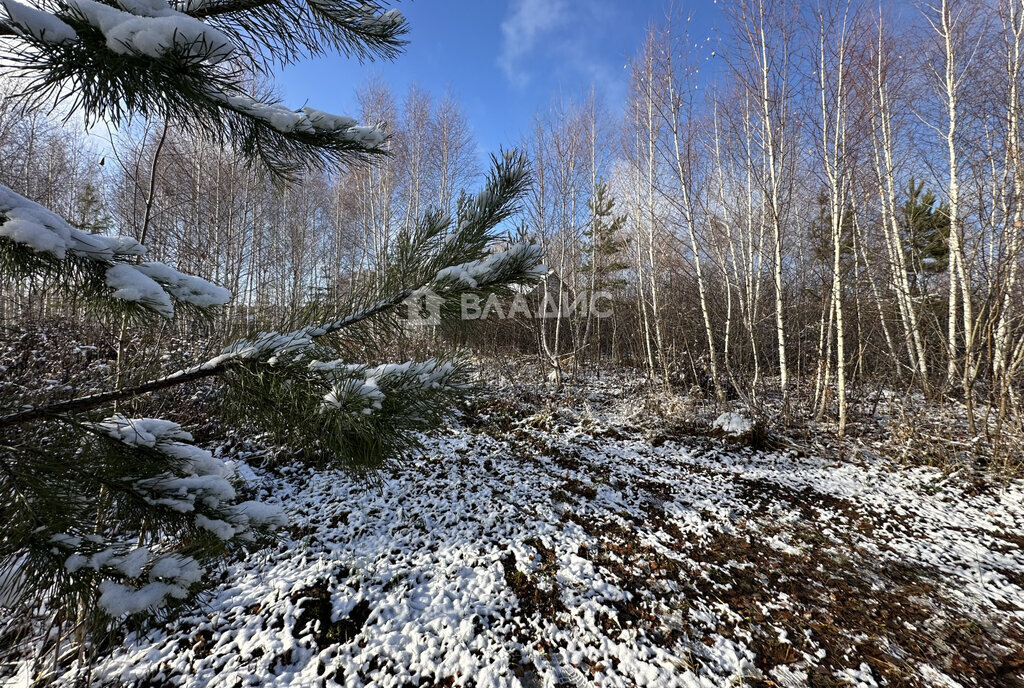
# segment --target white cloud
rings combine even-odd
[[[535,49],[543,35],[557,28],[567,17],[565,0],[511,0],[508,13],[501,25],[502,37],[501,51],[498,58],[498,63],[512,82],[521,86],[525,85],[530,78],[520,63]]]

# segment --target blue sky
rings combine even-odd
[[[614,113],[625,97],[628,60],[635,54],[650,23],[664,18],[669,0],[412,0],[395,4],[409,19],[408,49],[392,63],[363,63],[338,56],[311,60],[283,69],[276,81],[290,108],[306,104],[340,114],[356,113],[354,91],[370,78],[382,78],[401,97],[410,83],[416,82],[437,97],[448,88],[463,105],[483,153],[514,145],[529,125],[533,112],[550,104],[554,96],[587,92],[592,83]],[[692,17],[691,34],[712,37],[721,23],[719,7],[713,0],[694,0],[684,3],[675,3]]]

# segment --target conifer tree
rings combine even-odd
[[[583,249],[588,259],[582,270],[588,275],[591,303],[596,306],[597,298],[609,296],[605,292],[620,290],[626,285],[621,273],[629,267],[623,257],[626,246],[621,234],[627,217],[615,214],[614,200],[609,193],[607,183],[602,181],[598,184],[592,197],[588,202],[590,222],[584,233],[588,242]],[[591,333],[596,329],[597,346],[594,352],[599,360],[602,353],[602,335],[599,318],[594,328],[594,308],[588,308],[584,330],[583,341],[586,346],[590,345]]]
[[[107,213],[98,189],[93,183],[87,183],[75,199],[75,211],[77,222],[72,223],[79,229],[92,233],[102,233],[110,228],[112,221]]]
[[[911,285],[915,291],[927,292],[927,275],[944,272],[948,268],[950,250],[949,243],[950,222],[949,207],[944,204],[936,205],[937,198],[933,191],[924,191],[924,183],[911,179],[907,191],[907,200],[904,205],[903,221],[908,240],[906,249],[910,266]]]
[[[0,605],[24,625],[0,629],[4,643],[35,644],[60,663],[63,643],[80,654],[95,631],[108,631],[125,616],[148,615],[191,599],[201,588],[208,563],[232,550],[250,545],[285,520],[278,508],[248,500],[231,464],[191,444],[191,434],[174,422],[150,418],[129,418],[115,412],[117,404],[201,379],[216,378],[226,383],[226,409],[318,462],[371,472],[416,446],[416,434],[442,419],[471,380],[462,360],[380,361],[381,341],[401,330],[404,306],[428,291],[441,301],[441,315],[451,317],[466,292],[484,297],[537,281],[542,271],[539,248],[525,241],[496,252],[500,224],[514,213],[528,182],[527,162],[518,152],[496,156],[482,192],[462,203],[454,219],[434,209],[392,239],[378,274],[345,296],[303,311],[307,320],[284,332],[251,332],[208,360],[150,379],[131,378],[105,391],[0,401]],[[378,3],[343,0],[102,0],[0,0],[0,41],[7,56],[3,74],[16,76],[26,101],[71,103],[90,122],[123,123],[140,116],[233,146],[250,164],[285,183],[305,169],[367,163],[387,150],[383,124],[366,125],[307,106],[295,110],[246,90],[252,74],[307,57],[338,51],[360,59],[394,58],[402,47],[407,24],[401,14]],[[232,298],[226,290],[146,257],[146,248],[132,238],[87,232],[10,189],[0,187],[0,277],[43,282],[102,312],[126,318],[133,326],[174,318],[210,315]]]
[[[584,233],[588,241],[585,250],[589,259],[583,270],[593,274],[593,288],[597,290],[620,287],[625,283],[620,273],[630,267],[623,256],[626,241],[621,236],[627,217],[615,213],[615,203],[608,190],[607,183],[601,182],[597,186],[594,196],[588,202],[591,220]]]

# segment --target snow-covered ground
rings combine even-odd
[[[473,403],[455,426],[426,439],[423,455],[386,474],[374,488],[341,472],[295,469],[251,470],[267,500],[283,504],[293,520],[277,546],[228,567],[198,610],[128,640],[91,669],[92,684],[152,686],[635,686],[813,685],[1012,686],[1024,667],[1024,484],[982,488],[929,468],[894,469],[868,451],[846,461],[753,451],[725,440],[667,434],[638,421],[635,405],[610,387],[565,403],[520,404],[511,389]]]

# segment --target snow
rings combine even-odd
[[[99,589],[101,593],[98,602],[99,607],[114,618],[129,614],[134,614],[162,606],[166,603],[168,597],[184,598],[188,592],[180,586],[157,582],[147,584],[137,589],[111,581],[105,580],[100,583]]]
[[[4,186],[0,186],[0,212],[6,218],[0,225],[0,236],[28,246],[34,251],[41,253],[50,253],[61,259],[65,257],[71,238],[72,228],[58,216],[42,206],[23,197]]]
[[[117,415],[97,424],[97,428],[104,430],[109,436],[126,444],[151,448],[155,448],[158,443],[177,442],[188,442],[193,440],[192,435],[181,428],[178,424],[168,420],[152,418],[137,418],[129,419],[121,415]]]
[[[16,31],[24,35],[31,36],[37,40],[53,44],[63,44],[77,41],[78,37],[73,28],[52,14],[21,3],[16,0],[0,0],[0,4],[5,10]]]
[[[226,34],[194,18],[175,10],[164,0],[118,0],[119,8],[89,0],[68,0],[66,4],[69,10],[85,22],[100,30],[110,51],[120,55],[137,54],[160,60],[170,55],[218,64],[228,59],[235,51],[235,47]],[[67,24],[50,13],[22,4],[14,0],[0,0],[12,22],[21,33],[52,44],[65,44],[79,40],[77,33]]]
[[[150,579],[163,579],[179,581],[183,585],[191,585],[202,579],[204,571],[193,558],[176,555],[166,555],[157,558],[150,569],[149,574]]]
[[[274,103],[264,103],[243,94],[229,94],[212,90],[207,93],[211,99],[236,112],[261,121],[283,134],[331,134],[336,140],[356,143],[368,148],[378,148],[386,138],[382,126],[359,126],[353,118],[328,113],[311,107],[305,107],[300,110],[292,110],[283,105]]]
[[[109,265],[104,276],[114,298],[142,304],[163,317],[170,318],[174,315],[173,299],[204,309],[229,303],[231,292],[198,277],[187,275],[160,262],[143,262],[137,265],[126,261],[144,257],[147,249],[131,237],[90,234],[73,227],[53,212],[5,187],[0,185],[0,236],[24,245],[38,253],[46,253],[62,260],[70,254]]]
[[[978,685],[961,673],[992,658],[965,656],[962,669],[941,660],[965,648],[926,646],[924,659],[914,649],[932,637],[954,644],[964,619],[977,620],[977,632],[992,628],[988,652],[1009,640],[1024,608],[1024,554],[1013,544],[1024,523],[1024,484],[1016,480],[993,492],[971,492],[932,469],[893,469],[877,458],[845,463],[710,444],[658,441],[637,421],[646,413],[630,393],[587,396],[588,415],[573,406],[515,405],[515,388],[500,392],[478,411],[467,411],[464,424],[423,439],[424,455],[382,475],[378,490],[343,472],[286,466],[271,471],[240,462],[268,503],[286,508],[292,526],[275,546],[232,564],[199,606],[166,625],[142,629],[92,667],[93,685],[272,686],[339,684],[353,687],[418,685],[537,686],[572,680],[577,685],[709,688],[751,681],[802,686],[811,677],[866,686],[888,684],[877,668],[891,661],[898,676],[917,685]],[[123,613],[162,596],[166,589],[127,590],[108,585],[104,591],[109,608]],[[134,434],[118,423],[118,434],[155,446],[178,441],[174,426],[142,423]],[[309,367],[357,379],[403,369],[407,363],[376,370],[335,361]],[[846,627],[854,607],[872,599],[890,626]],[[181,586],[173,562],[155,561],[147,582]],[[759,652],[779,644],[790,657],[782,664]],[[892,574],[901,567],[920,572],[909,581]],[[200,636],[208,639],[202,652],[192,650]],[[265,507],[243,508],[252,519]]]
[[[751,431],[752,427],[751,421],[747,418],[735,412],[724,412],[713,422],[713,427],[719,429],[725,433],[735,436],[743,435]]]
[[[972,677],[970,667],[1000,666],[999,647],[1018,649],[1024,604],[1024,559],[1018,541],[1024,522],[1024,483],[978,485],[972,476],[889,464],[873,452],[850,452],[842,463],[822,450],[817,457],[752,451],[715,437],[683,439],[655,423],[635,388],[579,394],[571,380],[565,397],[546,396],[531,405],[515,402],[525,388],[510,387],[465,405],[462,422],[423,439],[423,455],[381,475],[379,488],[345,474],[280,464],[261,469],[259,453],[216,452],[251,481],[252,498],[286,508],[292,524],[273,545],[207,574],[211,590],[178,618],[141,627],[95,665],[92,685],[320,685],[375,686],[433,685],[550,686],[560,678],[590,685],[715,686],[760,682],[789,686],[817,683],[893,685],[900,674],[908,685],[1002,685],[992,675]],[[138,578],[123,580],[132,543],[111,552],[96,547],[103,578],[126,588],[107,587],[107,608],[125,613],[151,596],[162,604],[176,599],[155,588],[134,594],[152,582],[187,588],[183,563],[154,547]],[[108,424],[113,436],[153,448],[187,442],[187,433],[171,422],[145,419]],[[376,377],[380,390],[389,371],[411,373],[415,365],[357,366],[342,361],[303,362],[329,379]],[[68,566],[89,566],[91,557],[69,559],[81,533],[48,535]],[[213,529],[236,527],[240,519],[205,512]],[[963,651],[968,637],[976,637],[992,656]],[[514,575],[530,584],[523,594]],[[56,685],[74,685],[70,674]]]
[[[270,353],[269,362],[276,363],[276,359],[289,354],[300,352],[310,347],[317,332],[316,328],[302,328],[283,334],[275,331],[267,332],[261,332],[250,338],[239,339],[226,347],[221,354],[203,363],[199,369],[208,369],[213,368],[228,360],[252,360],[266,357]]]
[[[169,294],[162,286],[135,266],[125,263],[119,263],[108,268],[106,272],[106,284],[113,289],[113,296],[120,299],[144,304],[158,314],[168,318],[173,317],[174,308]]]
[[[357,121],[350,117],[340,116],[332,114],[308,106],[303,108],[303,111],[314,128],[321,131],[338,131],[348,129],[357,126]]]
[[[272,525],[281,527],[287,523],[287,518],[284,512],[279,506],[257,501],[247,501],[233,506],[232,511],[240,520],[245,519],[248,524],[252,526]]]
[[[847,679],[851,684],[857,688],[878,688],[878,684],[874,678],[870,666],[866,663],[862,663],[856,668],[847,668],[841,673],[841,677]]]
[[[149,563],[151,557],[149,548],[145,547],[139,547],[123,557],[118,562],[114,567],[128,578],[136,578],[140,577],[144,566]]]
[[[381,408],[386,396],[380,385],[384,386],[400,397],[414,389],[421,390],[454,389],[461,388],[463,384],[454,380],[456,369],[452,363],[431,359],[423,362],[409,361],[401,364],[393,363],[372,367],[355,364],[347,364],[340,360],[327,362],[313,361],[309,366],[310,370],[322,373],[333,382],[332,389],[324,397],[324,407],[331,409],[346,409],[356,415],[368,415]]]
[[[276,365],[281,357],[300,353],[310,348],[316,338],[343,328],[348,324],[362,319],[366,313],[384,306],[386,302],[379,302],[364,311],[341,318],[335,321],[317,326],[307,326],[284,334],[276,331],[260,332],[253,336],[237,340],[223,349],[222,353],[193,368],[179,371],[168,377],[184,375],[194,371],[209,370],[230,361],[265,359],[270,365]]]
[[[230,291],[201,278],[183,273],[160,262],[144,262],[135,269],[160,284],[177,300],[188,303],[200,308],[224,305],[230,301],[232,295]]]
[[[228,59],[236,49],[227,35],[195,19],[172,9],[164,0],[119,0],[120,9],[89,0],[67,0],[68,8],[104,34],[108,50],[118,54],[140,54],[159,60],[173,54],[216,64]]]
[[[190,443],[193,436],[174,422],[155,418],[128,418],[119,414],[92,425],[93,429],[127,445],[161,452],[173,464],[165,474],[132,480],[133,487],[144,500],[193,515],[196,525],[213,533],[223,540],[252,540],[254,528],[278,528],[288,522],[280,507],[255,500],[236,502],[235,466]],[[100,574],[98,605],[114,618],[161,607],[173,598],[186,598],[189,588],[204,577],[205,569],[192,557],[166,552],[164,543],[147,546],[134,546],[126,542],[107,542],[99,535],[79,536],[59,532],[49,538],[58,547],[71,552],[64,560],[64,566],[71,573],[88,567]],[[93,548],[83,547],[86,539]]]
[[[226,541],[235,536],[236,530],[233,526],[225,521],[218,519],[211,519],[201,514],[197,514],[195,521],[198,526],[214,533],[222,540]]]
[[[89,234],[70,227],[70,234],[72,251],[77,255],[99,261],[110,261],[116,259],[132,258],[144,256],[146,251],[144,246],[131,237],[119,236],[115,237],[95,234]]]
[[[485,258],[445,268],[439,271],[434,278],[433,283],[443,285],[447,283],[460,283],[471,288],[485,286],[501,279],[503,273],[512,265],[528,265],[528,275],[539,276],[546,274],[547,269],[541,262],[543,254],[541,247],[528,241],[524,241],[515,244],[504,251],[495,253]]]
[[[329,408],[342,409],[351,404],[355,403],[361,405],[353,413],[369,414],[382,408],[382,403],[385,397],[384,393],[378,388],[376,378],[368,378],[364,380],[355,379],[335,384],[332,390],[324,396],[324,405]],[[358,401],[352,401],[355,397]]]
[[[214,456],[208,451],[187,443],[193,438],[175,423],[161,419],[145,418],[132,419],[117,415],[95,425],[97,429],[126,444],[154,449],[175,460],[182,475],[171,473],[135,481],[135,486],[146,494],[147,501],[185,513],[196,511],[197,505],[204,509],[221,510],[222,520],[197,513],[197,523],[220,536],[226,535],[230,527],[233,532],[224,539],[244,533],[258,526],[283,524],[283,517],[278,507],[262,506],[255,502],[231,503],[236,498],[236,490],[231,481],[237,477],[234,466]]]

